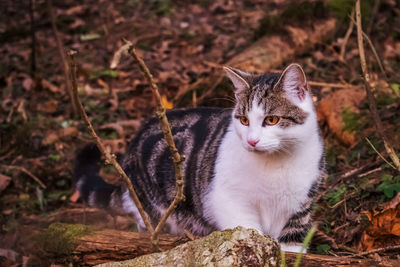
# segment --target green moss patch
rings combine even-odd
[[[90,227],[80,224],[72,224],[56,223],[52,223],[44,233],[39,236],[39,243],[44,250],[55,255],[70,255],[78,244],[78,239],[83,236],[91,233]]]

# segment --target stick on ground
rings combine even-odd
[[[162,228],[166,224],[167,219],[170,215],[175,209],[179,203],[185,199],[184,192],[184,181],[182,173],[182,164],[184,160],[184,156],[179,153],[175,145],[172,134],[170,126],[166,115],[166,111],[162,103],[161,95],[160,95],[157,84],[155,82],[149,70],[143,60],[138,56],[132,43],[128,41],[124,40],[125,44],[128,48],[128,52],[136,61],[139,65],[141,71],[149,83],[157,102],[156,113],[159,120],[160,126],[171,153],[174,165],[176,184],[176,190],[174,199],[161,218],[153,233],[151,237],[153,246],[157,250],[159,250],[158,243],[158,237]]]
[[[85,122],[88,128],[91,135],[95,141],[98,147],[103,154],[106,158],[106,162],[113,165],[116,169],[123,180],[129,192],[130,196],[134,202],[140,214],[147,229],[151,233],[155,232],[154,231],[149,218],[145,212],[141,203],[133,187],[130,179],[123,170],[117,161],[116,162],[115,156],[110,154],[106,149],[104,145],[101,140],[96,133],[89,119],[79,98],[78,94],[76,74],[76,64],[73,50],[68,52],[69,61],[69,65],[72,84],[72,93],[74,100],[77,105],[80,114],[82,118]]]

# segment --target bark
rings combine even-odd
[[[144,255],[152,253],[152,247],[149,233],[142,233],[113,230],[90,231],[88,227],[80,225],[58,224],[54,224],[43,234],[42,239],[46,239],[46,244],[38,243],[45,253],[40,255],[58,263],[66,263],[71,262],[75,265],[84,266],[92,266],[98,264],[107,263],[132,259]],[[173,236],[164,234],[160,235],[160,247],[164,254],[156,253],[151,256],[138,258],[139,261],[147,260],[157,258],[157,255],[164,255],[166,253],[176,259],[177,255],[182,255],[182,259],[188,260],[196,257],[187,254],[192,252],[201,246],[199,241],[204,240],[209,240],[204,243],[211,253],[216,248],[218,243],[222,245],[223,241],[209,241],[219,236],[227,239],[226,235],[221,234],[232,230],[220,232],[215,232],[207,237],[190,242],[188,238]],[[322,266],[326,267],[333,266],[378,266],[382,263],[372,259],[361,259],[310,254],[304,254],[300,266]],[[254,248],[258,248],[262,256],[258,258],[259,259],[267,259],[269,254],[265,252],[267,246],[261,244],[269,241],[264,241],[266,237],[254,234],[252,230],[245,230],[248,235],[252,235],[252,240],[258,240],[256,242],[242,250],[239,249],[235,251],[242,251],[244,255],[254,255]],[[286,260],[289,267],[293,264],[297,254],[286,252]],[[173,252],[167,252],[167,251],[185,243],[184,248],[179,248]],[[234,256],[230,255],[233,259],[237,259],[241,255],[237,252]],[[247,259],[257,259],[255,255],[255,257],[247,257]],[[76,229],[76,227],[80,229],[71,231],[71,229]],[[231,241],[225,244],[231,245]],[[122,266],[119,262],[116,266]],[[225,250],[231,252],[236,250]],[[74,235],[70,234],[74,231]]]
[[[353,266],[393,266],[391,265],[384,265],[380,262],[376,260],[371,259],[367,259],[343,257],[343,256],[339,257],[335,257],[323,255],[311,254],[304,254],[302,258],[300,266],[305,267],[330,267]],[[286,260],[289,266],[295,262],[296,257],[296,253],[286,253]]]
[[[318,43],[320,43],[332,36],[336,24],[336,20],[332,18],[322,21],[316,21],[313,27],[291,26],[285,26],[289,36],[280,35],[266,36],[262,38],[238,55],[236,56],[225,64],[245,71],[254,72],[262,72],[269,71],[274,68],[279,67],[282,63],[298,54],[304,53]]]
[[[113,262],[100,265],[98,267],[140,266],[198,266],[280,266],[280,251],[278,243],[272,237],[259,235],[257,231],[253,229],[246,229],[242,227],[221,231],[217,231],[203,238],[188,242],[173,249],[168,251],[146,255],[131,260],[120,262]]]
[[[37,256],[47,258],[58,263],[67,263],[71,262],[75,265],[84,266],[91,266],[112,261],[118,261],[130,259],[153,252],[150,240],[151,236],[148,232],[143,233],[112,230],[91,231],[90,227],[78,224],[68,224],[54,223],[42,234],[36,239],[40,248],[38,251],[45,250],[43,254]],[[173,248],[188,241],[188,238],[161,234],[159,237],[159,245],[161,250],[168,250]]]
[[[249,72],[260,72],[260,73],[273,71],[281,66],[284,62],[292,61],[295,56],[303,53],[309,50],[318,43],[322,43],[333,36],[336,24],[336,21],[333,17],[325,20],[317,20],[312,27],[299,25],[289,25],[285,27],[287,34],[273,35],[266,36],[260,39],[242,52],[223,64],[224,65],[240,69]],[[197,99],[199,103],[214,93],[215,89],[222,80],[225,74],[221,67],[215,71],[209,83],[205,82],[209,89],[204,92],[202,96]],[[178,98],[186,92],[180,92],[176,98]]]

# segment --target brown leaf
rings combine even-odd
[[[53,93],[56,93],[60,91],[60,88],[54,85],[48,81],[43,79],[42,78],[41,83],[43,88],[47,89]]]
[[[11,180],[12,179],[8,176],[1,174],[0,175],[0,192],[2,192],[9,184]]]
[[[364,211],[364,213],[367,217],[371,225],[367,227],[363,233],[359,246],[363,250],[370,250],[374,248],[381,247],[380,242],[383,238],[386,244],[391,238],[391,241],[400,244],[400,193],[398,193],[396,197],[381,211]]]
[[[38,110],[42,111],[46,113],[53,113],[57,111],[57,106],[58,108],[59,101],[55,100],[50,100],[45,102],[44,103],[44,104],[38,107]]]
[[[161,100],[163,106],[166,110],[174,108],[173,107],[173,103],[167,99],[168,98],[164,95],[162,95]]]
[[[70,197],[69,200],[74,203],[76,203],[80,197],[80,193],[77,189]]]
[[[337,137],[340,140],[345,144],[349,145],[353,145],[355,141],[354,133],[343,129],[344,125],[342,114],[344,109],[348,109],[350,111],[355,113],[359,113],[358,107],[365,98],[365,91],[360,89],[354,88],[344,88],[336,91],[328,96],[323,98],[320,102],[317,109],[318,120],[326,120],[327,124],[330,129]]]
[[[78,133],[78,129],[76,127],[72,126],[67,128],[58,130],[59,131],[52,132],[46,136],[46,137],[43,141],[43,145],[49,145],[54,143],[61,138],[72,136],[76,135]]]

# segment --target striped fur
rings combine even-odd
[[[169,233],[180,234],[186,229],[197,235],[206,235],[213,231],[239,225],[250,227],[271,235],[280,241],[284,249],[297,252],[301,243],[311,226],[311,213],[313,201],[317,193],[324,168],[323,163],[322,146],[310,93],[305,81],[304,73],[298,65],[291,65],[281,74],[252,75],[229,67],[227,72],[235,87],[236,106],[232,109],[213,108],[179,109],[167,112],[177,149],[186,157],[182,167],[185,180],[185,201],[180,203],[167,222]],[[122,161],[122,166],[131,180],[139,198],[154,224],[156,224],[174,197],[175,187],[174,169],[170,153],[156,118],[152,118],[145,124],[127,148],[127,152]],[[137,210],[125,187],[109,185],[102,181],[98,174],[100,154],[92,144],[78,154],[76,168],[77,186],[86,201],[117,212],[127,212],[136,217],[140,227],[144,227]],[[280,120],[276,126],[267,126],[263,123],[265,116],[279,116]],[[239,122],[240,116],[248,116],[251,125],[245,126]],[[250,146],[248,139],[259,139],[258,145]]]

